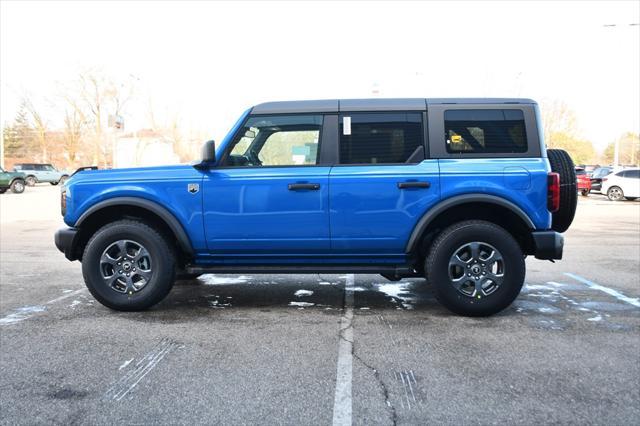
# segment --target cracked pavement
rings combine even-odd
[[[206,275],[197,280],[178,282],[165,302],[144,313],[113,313],[94,301],[83,285],[79,263],[68,263],[53,245],[52,234],[60,225],[55,188],[39,186],[20,195],[0,195],[0,424],[213,424],[332,424],[334,415],[341,324],[344,317],[346,275]],[[423,424],[635,424],[640,415],[640,308],[632,304],[640,295],[640,203],[611,203],[596,195],[580,201],[576,222],[566,236],[565,260],[554,264],[528,259],[526,285],[515,304],[499,315],[484,319],[455,317],[440,307],[425,280],[413,279],[392,283],[376,275],[357,275],[349,287],[353,295],[351,327],[351,422],[356,425]],[[571,274],[616,292],[606,292],[566,275]]]

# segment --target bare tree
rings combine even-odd
[[[132,82],[117,82],[96,70],[89,70],[79,74],[78,85],[79,98],[87,111],[86,115],[93,127],[93,156],[94,164],[108,165],[110,156],[112,156],[111,145],[106,137],[103,125],[108,114],[121,115],[126,104],[132,97],[134,88]]]
[[[541,103],[541,112],[543,124],[543,129],[546,142],[548,147],[554,147],[554,141],[553,134],[562,133],[576,138],[578,131],[577,124],[577,120],[574,112],[570,109],[566,103],[562,101],[555,100]]]
[[[41,157],[41,162],[47,162],[48,158],[48,141],[47,137],[48,125],[46,120],[31,100],[31,99],[25,96],[24,104],[30,116],[34,130],[34,137],[40,149]]]
[[[66,154],[70,163],[75,165],[78,159],[78,155],[81,149],[83,133],[85,129],[86,119],[80,108],[78,108],[76,104],[71,104],[69,109],[68,107],[65,112],[64,122],[63,141]]]

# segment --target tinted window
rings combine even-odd
[[[340,120],[340,164],[393,164],[411,162],[418,162],[424,160],[424,149],[422,123],[422,115],[418,113],[362,113],[345,115]]]
[[[627,172],[626,170],[624,177],[627,178],[640,178],[640,170],[628,170]]]
[[[225,161],[224,165],[253,167],[266,166],[313,165],[317,164],[319,151],[320,132],[322,125],[322,115],[294,115],[292,116],[257,116],[249,118],[232,143],[230,152]]]
[[[496,109],[486,110],[448,110],[444,112],[445,126],[445,135],[447,152],[452,153],[518,153],[527,151],[527,144],[524,117],[522,110],[506,109],[502,110]]]

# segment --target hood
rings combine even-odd
[[[74,183],[83,182],[111,182],[134,181],[165,180],[174,177],[194,174],[198,174],[197,170],[191,165],[187,164],[182,164],[178,165],[171,165],[129,168],[86,170],[80,171],[72,176],[70,180]]]

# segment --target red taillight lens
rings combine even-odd
[[[550,212],[557,212],[560,206],[560,178],[558,173],[548,173],[548,190],[547,207]]]

